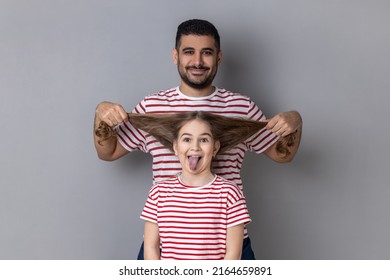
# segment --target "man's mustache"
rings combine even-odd
[[[211,69],[209,67],[199,66],[189,66],[185,68],[187,69],[186,70],[196,69],[197,70],[207,70]]]

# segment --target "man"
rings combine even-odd
[[[186,21],[179,25],[176,36],[176,44],[173,50],[173,59],[182,80],[179,87],[159,92],[146,97],[137,105],[133,112],[138,113],[165,113],[182,112],[192,110],[201,110],[236,117],[244,117],[256,120],[265,120],[263,113],[248,97],[219,88],[214,87],[212,83],[222,60],[222,52],[220,48],[220,38],[217,30],[210,22],[195,19]],[[245,152],[252,151],[265,154],[276,162],[288,162],[293,159],[298,149],[301,137],[302,121],[298,112],[283,112],[268,120],[267,127],[243,143],[215,158],[213,168],[214,172],[223,177],[234,182],[242,189],[240,171]],[[102,120],[111,126],[119,125],[117,129],[118,137],[109,139],[100,145],[95,135],[95,145],[99,159],[110,161],[115,160],[134,150],[140,150],[147,153],[151,153],[153,158],[153,178],[155,182],[167,179],[177,174],[181,169],[180,163],[177,157],[142,131],[135,129],[128,121],[127,114],[121,105],[108,102],[102,102],[96,107],[95,122],[95,129]],[[286,136],[292,133],[296,133],[294,145],[288,147],[290,156],[284,157],[277,152],[276,146],[279,140],[279,136]],[[254,259],[254,255],[250,244],[250,240],[246,231],[243,246],[242,259]],[[143,247],[137,259],[143,259]]]

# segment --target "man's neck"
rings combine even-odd
[[[203,97],[211,95],[215,90],[215,87],[210,85],[209,87],[203,89],[199,89],[193,88],[184,83],[180,83],[182,84],[179,87],[180,91],[185,95],[191,97]]]

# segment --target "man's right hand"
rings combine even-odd
[[[101,102],[96,108],[95,115],[95,119],[94,130],[98,127],[101,121],[106,122],[111,128],[123,122],[128,120],[128,116],[126,112],[120,104],[116,104],[111,102]],[[105,141],[101,145],[99,142],[100,139],[94,134],[94,142],[98,157],[103,160],[110,161],[115,160],[123,156],[129,152],[117,141],[117,137],[113,137]]]
[[[96,125],[98,125],[102,121],[106,122],[108,125],[112,127],[117,125],[123,122],[128,120],[128,116],[127,113],[121,105],[114,103],[105,101],[98,104],[98,105],[95,112],[95,117],[97,122]]]

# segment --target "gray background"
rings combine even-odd
[[[207,1],[51,0],[0,0],[0,154],[0,259],[135,259],[142,237],[143,224],[139,216],[151,184],[151,157],[138,151],[115,162],[98,161],[93,145],[92,128],[95,107],[100,101],[108,100],[120,103],[129,111],[147,94],[175,86],[180,82],[171,56],[177,24],[189,18],[203,18],[212,21],[220,30],[224,59],[215,84],[252,97],[268,116],[291,109],[300,111],[304,119],[304,134],[299,153],[291,164],[280,165],[261,155],[248,154],[243,169],[245,191],[253,221],[249,228],[257,259],[390,259],[389,189],[390,163],[388,118],[390,57],[390,1],[274,0]]]

